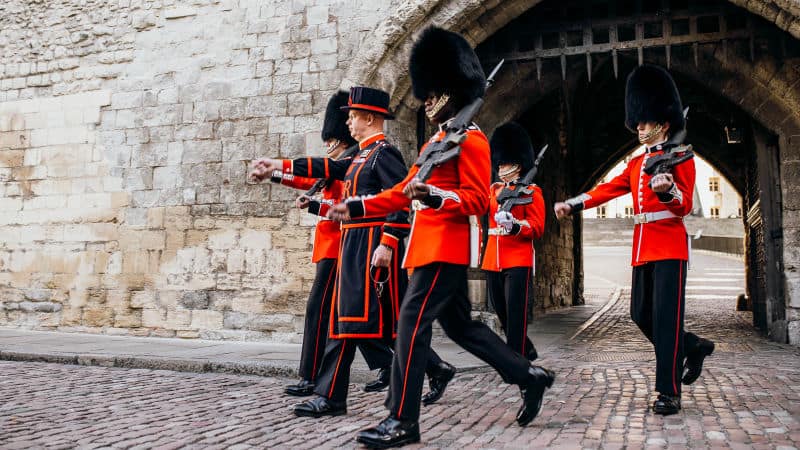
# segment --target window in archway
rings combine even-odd
[[[709,191],[712,192],[719,192],[720,190],[720,181],[719,177],[710,177],[709,180]]]
[[[606,218],[607,216],[607,211],[606,206],[598,206],[596,210],[597,218]]]
[[[718,219],[720,216],[720,207],[711,207],[710,210],[710,217],[716,219]]]
[[[632,218],[634,214],[634,211],[632,206],[625,206],[624,211],[624,217],[627,218]]]

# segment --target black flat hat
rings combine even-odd
[[[350,94],[347,106],[342,106],[340,110],[358,110],[380,114],[389,120],[394,119],[394,115],[388,110],[390,99],[389,94],[383,90],[360,86],[350,88]]]

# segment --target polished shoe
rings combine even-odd
[[[528,361],[532,362],[538,359],[538,353],[536,349],[536,348],[531,345],[530,349],[527,351],[526,355],[525,355],[528,360]]]
[[[658,399],[654,402],[653,407],[653,411],[657,414],[666,415],[670,415],[678,413],[681,409],[680,396],[678,395],[659,394]]]
[[[379,369],[378,377],[374,380],[366,384],[363,388],[364,392],[377,392],[382,390],[388,386],[390,382],[391,375],[391,371],[389,367]]]
[[[710,340],[701,338],[696,346],[691,351],[687,351],[687,355],[685,364],[686,370],[681,382],[686,385],[689,385],[695,382],[699,377],[702,371],[703,362],[706,357],[712,354],[715,348],[715,344]]]
[[[308,380],[303,379],[296,384],[286,386],[285,391],[286,394],[294,396],[311,396],[314,392],[315,384]]]
[[[449,382],[454,378],[456,371],[455,367],[445,362],[441,362],[438,368],[439,372],[436,376],[429,377],[429,383],[430,391],[422,396],[422,403],[427,406],[436,402],[442,397]]]
[[[518,411],[516,419],[519,426],[524,426],[531,422],[538,414],[541,410],[544,391],[552,386],[555,378],[554,372],[539,366],[531,365],[528,375],[528,379],[520,388],[523,400],[523,404]]]
[[[419,442],[420,438],[419,425],[417,421],[405,421],[397,419],[390,415],[375,427],[365,429],[359,432],[356,441],[370,448],[386,448],[402,446],[408,444]]]
[[[337,402],[329,400],[324,397],[317,397],[315,399],[295,405],[294,410],[295,415],[302,417],[313,417],[317,418],[325,416],[339,416],[347,413],[346,402]]]

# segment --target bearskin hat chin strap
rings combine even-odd
[[[655,136],[656,136],[663,131],[663,125],[661,124],[657,124],[652,130],[643,136],[639,135],[639,141],[641,144],[645,144],[649,141]]]
[[[512,164],[507,170],[503,171],[498,171],[498,176],[505,182],[512,181],[514,180],[510,177],[516,173],[518,175],[521,168],[519,164]]]
[[[430,111],[426,112],[427,119],[432,119],[436,117],[442,109],[446,106],[450,99],[450,96],[447,94],[442,94],[434,105]]]

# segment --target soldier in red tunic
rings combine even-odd
[[[411,207],[416,209],[403,266],[413,270],[409,286],[401,305],[389,396],[386,405],[391,414],[375,427],[360,431],[357,440],[369,446],[387,448],[419,441],[420,397],[432,334],[432,322],[436,318],[451,339],[495,368],[507,382],[517,384],[522,388],[523,404],[516,418],[521,425],[529,423],[540,411],[544,390],[553,383],[553,373],[531,364],[526,358],[510,349],[483,323],[472,320],[467,288],[467,269],[471,261],[477,263],[476,246],[471,245],[470,217],[487,213],[490,164],[488,139],[476,126],[472,125],[466,133],[459,156],[438,166],[425,183],[415,178],[419,168],[416,164],[401,182],[379,194],[350,199],[331,208],[329,217],[339,220],[367,220]],[[436,27],[425,29],[412,49],[410,68],[414,95],[425,101],[426,116],[435,124],[443,124],[453,118],[459,109],[483,95],[487,81],[473,49],[462,36]],[[446,133],[439,131],[430,141],[442,140]]]
[[[519,184],[521,178],[532,168],[534,161],[534,151],[528,134],[520,124],[511,122],[497,127],[490,140],[492,164],[502,182],[493,183],[490,189],[488,239],[481,267],[486,275],[489,302],[495,310],[506,337],[506,345],[533,361],[539,356],[527,334],[528,304],[534,265],[534,250],[533,241],[541,237],[544,229],[545,207],[541,189],[534,184],[525,186]],[[528,189],[531,194],[521,194],[520,198],[530,199],[529,203],[514,205],[508,212],[500,210],[497,196],[504,190]]]
[[[312,257],[312,262],[316,264],[316,274],[307,302],[303,340],[299,368],[300,382],[285,387],[287,395],[306,396],[312,395],[326,345],[341,232],[339,223],[328,220],[325,216],[330,206],[340,201],[343,193],[343,182],[335,179],[320,179],[301,177],[276,171],[270,178],[272,182],[303,190],[309,190],[318,183],[322,183],[321,200],[301,195],[296,202],[296,206],[322,218],[316,226]],[[356,141],[351,137],[346,124],[347,114],[339,108],[347,105],[349,93],[341,90],[332,96],[327,105],[321,136],[328,148],[325,156],[333,159],[350,160],[355,152]],[[378,379],[366,384],[364,390],[368,392],[383,389],[388,383],[388,376],[389,366],[383,366],[391,357],[391,351],[385,344],[371,345],[375,341],[366,341],[358,347],[371,370],[380,369]]]
[[[373,345],[377,342],[390,342],[396,335],[396,327],[400,300],[404,294],[408,283],[408,273],[401,267],[400,258],[405,252],[405,240],[409,227],[407,207],[368,219],[354,219],[343,223],[338,269],[333,294],[328,343],[314,390],[318,397],[295,407],[295,415],[317,417],[345,414],[350,372],[356,346]],[[343,180],[343,197],[374,195],[402,180],[406,168],[400,151],[387,141],[383,132],[384,120],[394,118],[388,109],[390,96],[383,91],[366,87],[352,87],[348,102],[342,109],[349,111],[348,125],[351,135],[359,141],[358,149],[350,160],[335,160],[328,158],[301,158],[293,160],[262,159],[258,161],[256,169],[259,173],[277,170],[295,175],[318,178],[331,178]],[[431,384],[441,388],[433,400],[437,399],[455,372],[454,368],[440,359],[432,350],[424,368],[429,376],[439,381]],[[373,266],[388,271],[389,277],[380,294],[371,274]]]
[[[648,339],[653,343],[656,355],[656,390],[660,393],[652,406],[656,413],[666,415],[677,413],[680,409],[681,382],[691,384],[699,377],[704,359],[714,351],[714,343],[684,331],[685,286],[689,244],[683,218],[691,212],[695,179],[695,167],[692,159],[674,166],[670,173],[648,175],[643,170],[648,160],[670,150],[669,137],[685,129],[685,120],[677,87],[667,71],[657,66],[643,65],[634,70],[626,81],[626,126],[639,137],[644,153],[631,159],[622,174],[590,191],[554,206],[558,218],[600,205],[612,199],[628,193],[633,195],[634,215],[633,260],[631,317]],[[684,375],[684,356],[687,371]]]

